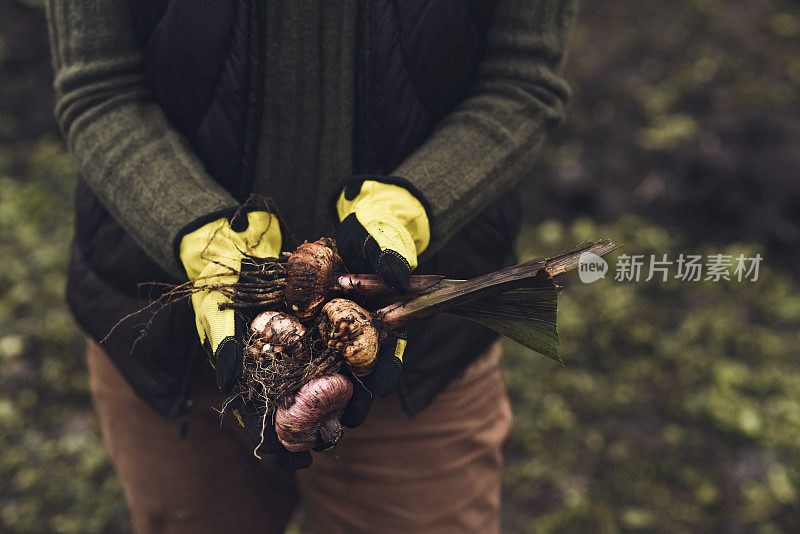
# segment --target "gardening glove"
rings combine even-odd
[[[390,337],[382,341],[376,358],[375,369],[365,377],[350,376],[353,387],[353,394],[341,418],[341,423],[348,428],[354,428],[360,426],[365,419],[375,397],[386,397],[392,392],[400,371],[403,355],[406,345],[406,334],[404,329],[390,333]]]
[[[409,184],[396,178],[385,178],[367,179],[359,178],[348,182],[337,199],[335,207],[339,224],[333,233],[339,253],[350,271],[357,273],[376,273],[393,289],[406,293],[410,291],[410,273],[418,264],[417,258],[428,246],[430,238],[430,225],[422,195]],[[418,196],[411,193],[413,189]]]
[[[422,194],[402,179],[391,177],[375,177],[374,179],[356,178],[347,183],[336,201],[336,215],[340,222],[334,233],[338,250],[350,272],[375,272],[394,290],[406,293],[410,292],[410,273],[418,264],[418,256],[427,248],[430,238],[430,224]],[[391,393],[400,371],[406,340],[405,332],[396,332],[381,343],[374,371],[361,379],[354,377],[354,394],[343,415],[342,422],[345,426],[354,427],[362,423],[371,405],[375,395],[383,397]]]
[[[313,460],[309,451],[295,452],[290,452],[281,444],[276,432],[274,422],[271,418],[265,421],[263,403],[255,399],[247,401],[238,400],[236,406],[232,411],[255,444],[254,455],[260,459],[266,454],[277,455],[277,464],[288,472],[309,467]]]
[[[214,220],[185,235],[180,242],[180,259],[190,280],[195,282],[191,300],[195,313],[197,331],[201,342],[208,352],[210,361],[215,370],[218,388],[227,396],[241,377],[243,365],[243,340],[246,329],[245,319],[231,309],[220,308],[232,301],[222,293],[209,288],[217,284],[234,284],[242,267],[242,259],[248,256],[262,258],[279,256],[281,240],[279,224],[275,217],[264,211],[251,211],[245,215],[240,215],[231,222],[226,218]]]

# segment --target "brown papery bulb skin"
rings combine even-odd
[[[333,243],[330,239],[324,238],[312,243],[305,242],[290,256],[287,265],[287,282],[284,291],[284,298],[287,305],[292,314],[302,321],[307,321],[315,316],[328,298],[328,294],[337,277],[344,269],[343,261],[335,250]]]
[[[298,452],[308,450],[319,444],[326,446],[336,445],[342,433],[342,427],[339,420],[353,392],[352,383],[340,373],[313,379],[300,388],[294,396],[294,403],[287,408],[280,407],[276,410],[275,421],[276,434],[282,444],[291,452]]]
[[[355,376],[363,376],[371,372],[374,366],[379,346],[379,331],[374,327],[370,313],[356,303],[346,299],[338,298],[330,301],[322,308],[323,319],[320,324],[320,333],[327,346],[341,352]]]
[[[265,311],[258,315],[250,324],[250,330],[253,337],[252,349],[254,352],[253,356],[258,358],[262,352],[283,353],[286,357],[297,358],[308,358],[307,332],[305,327],[294,317],[285,313],[272,311]]]

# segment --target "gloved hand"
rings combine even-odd
[[[425,206],[409,189],[398,184],[403,182],[395,178],[389,178],[390,182],[383,182],[378,179],[354,179],[347,183],[336,201],[336,212],[340,223],[333,234],[339,253],[350,270],[357,273],[376,273],[395,290],[406,292],[410,291],[410,273],[418,264],[417,257],[427,248],[430,238],[430,225]]]
[[[392,391],[399,375],[402,364],[402,360],[406,345],[406,335],[404,331],[395,331],[390,337],[382,341],[377,355],[374,369],[369,375],[360,378],[350,375],[353,386],[353,394],[341,418],[341,424],[351,429],[360,426],[366,418],[375,396],[382,397],[388,396]]]
[[[231,301],[228,297],[213,289],[213,285],[235,283],[238,279],[237,273],[247,267],[246,257],[259,258],[278,257],[281,247],[281,234],[278,219],[266,211],[252,211],[239,215],[232,222],[225,218],[214,220],[183,236],[180,242],[179,256],[188,276],[198,291],[192,292],[191,301],[195,312],[196,326],[200,340],[207,351],[216,375],[217,384],[224,395],[229,395],[242,376],[243,366],[243,341],[247,326],[247,319],[232,309],[220,309],[220,305]],[[274,433],[274,425],[266,424],[261,451],[280,455],[280,464],[291,470],[311,465],[310,453],[290,453],[278,441]],[[260,442],[263,411],[257,405],[239,403],[231,408],[239,421],[256,443]]]
[[[238,402],[231,410],[257,447],[253,453],[260,459],[266,454],[277,455],[277,461],[279,466],[288,471],[293,471],[309,467],[313,462],[310,452],[306,451],[298,452],[291,452],[286,449],[277,436],[274,423],[269,420],[265,422],[263,418],[264,412],[263,402],[253,399],[246,402]]]
[[[248,255],[262,258],[279,256],[281,244],[281,235],[278,220],[266,211],[252,211],[237,218],[233,228],[227,218],[217,219],[185,235],[180,242],[180,259],[190,280],[194,281],[195,290],[215,285],[235,283],[242,266],[242,259]],[[220,304],[229,303],[230,299],[218,291],[208,289],[192,292],[191,301],[195,312],[196,326],[200,340],[208,352],[210,361],[216,372],[217,385],[224,394],[229,394],[241,376],[243,360],[243,336],[246,331],[245,320],[231,309],[220,309]]]
[[[340,223],[333,233],[339,253],[350,271],[358,273],[376,273],[389,285],[398,291],[410,292],[410,273],[418,264],[418,256],[427,248],[430,238],[430,223],[422,194],[409,183],[394,177],[355,178],[346,184],[335,203],[336,214]],[[405,332],[397,332],[392,337],[383,341],[379,350],[374,371],[362,379],[354,379],[354,394],[341,420],[345,426],[354,427],[362,423],[371,405],[374,395],[386,396],[391,392],[398,377],[406,344]]]

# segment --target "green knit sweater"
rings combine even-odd
[[[184,226],[206,214],[237,205],[235,200],[209,176],[185,139],[175,130],[151,95],[144,74],[142,52],[136,39],[129,0],[46,0],[55,79],[56,113],[69,147],[78,162],[84,178],[113,216],[164,269],[178,277],[186,277],[173,255],[172,242]],[[391,174],[405,177],[427,196],[435,222],[427,255],[434,252],[484,207],[528,173],[546,131],[561,119],[569,91],[560,76],[567,36],[574,15],[574,0],[498,0],[487,36],[485,54],[468,97],[438,124],[432,135]],[[352,171],[355,49],[356,45],[356,0],[322,2],[307,0],[266,0],[268,25],[265,100],[255,191],[273,197],[285,221],[284,233],[291,231],[299,239],[314,239],[331,231],[327,203],[331,193]]]

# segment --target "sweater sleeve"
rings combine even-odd
[[[77,160],[82,176],[111,214],[149,255],[166,271],[183,279],[185,274],[174,258],[173,241],[184,226],[205,215],[237,206],[237,201],[211,178],[184,138],[172,126],[150,92],[143,68],[143,53],[137,41],[129,0],[46,0],[46,7],[53,65],[55,73],[56,115],[69,149]]]
[[[468,97],[455,109],[441,120],[428,140],[402,162],[393,174],[407,179],[425,195],[433,214],[431,245],[426,254],[434,252],[475,215],[529,172],[539,146],[548,130],[561,121],[570,90],[560,76],[565,54],[565,45],[574,16],[575,0],[498,0],[487,36],[485,53]]]

